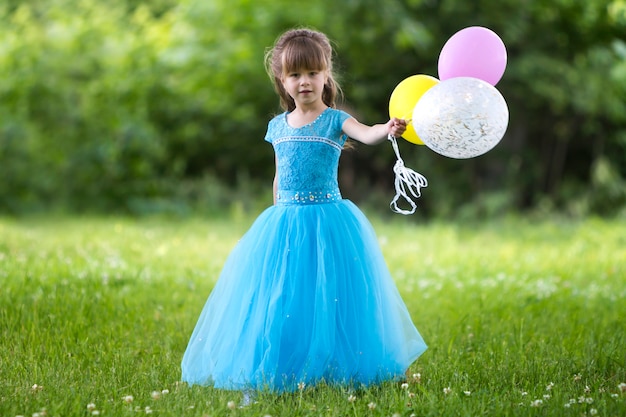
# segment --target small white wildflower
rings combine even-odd
[[[234,410],[236,407],[236,405],[234,401],[228,401],[227,406],[229,409]]]
[[[157,391],[152,391],[151,396],[154,400],[156,400],[160,398],[161,394],[161,392]]]
[[[576,403],[576,399],[570,399],[569,402],[571,404],[575,404]]]
[[[525,391],[522,391],[521,394],[523,396],[525,396],[529,394]]]
[[[133,402],[134,398],[132,395],[127,395],[122,398],[122,399],[124,402],[129,404]]]
[[[597,415],[598,411],[596,410],[598,409],[592,408],[589,410],[589,414],[592,415]]]
[[[401,417],[401,414],[399,413],[395,413],[391,416],[394,417]]]
[[[590,393],[591,392],[591,388],[589,386],[585,386],[584,392],[586,393]]]
[[[34,391],[38,391],[43,390],[44,387],[40,385],[36,384],[35,384],[30,388]]]
[[[575,374],[573,378],[574,381],[580,381],[582,379],[582,375],[579,373],[577,374]]]
[[[623,382],[619,384],[618,387],[619,388],[621,392],[626,392],[626,383]]]
[[[540,407],[543,403],[544,402],[540,399],[533,400],[530,404],[531,407]]]
[[[587,397],[586,399],[585,397],[585,402],[588,404],[592,404],[594,402],[593,398],[589,397]]]
[[[160,392],[164,395],[165,395],[169,394],[169,390],[168,389],[164,389]]]
[[[550,391],[554,387],[554,383],[552,382],[551,382],[546,386],[546,390]]]
[[[372,410],[376,409],[376,405],[377,407],[376,403],[372,402],[371,401],[368,405],[368,407],[371,411]]]
[[[88,411],[92,411],[96,409],[96,405],[93,403],[88,403],[86,407]]]
[[[33,412],[32,417],[41,417],[39,413],[34,413]]]
[[[415,398],[416,394],[412,392],[408,392],[408,397],[411,398]]]
[[[603,393],[607,391],[606,390],[604,387],[600,387],[598,390],[599,393]]]
[[[306,383],[304,382],[299,382],[298,385],[298,390],[303,391],[305,389],[306,385]]]
[[[580,403],[584,403],[585,401],[585,397],[583,396],[579,396],[577,402]]]
[[[612,393],[611,396],[613,398],[617,398],[620,396],[616,393]]]
[[[471,395],[471,391],[464,391],[464,393],[466,396],[470,396]]]
[[[421,382],[421,374],[419,373],[414,373],[412,376],[413,380],[418,383]]]
[[[402,383],[401,386],[401,388],[407,390],[409,388],[409,384],[407,383]]]
[[[148,406],[146,406],[144,410],[145,414],[150,414],[154,411]]]
[[[567,403],[565,404],[564,405],[565,408],[570,408],[571,406],[571,404],[569,403]]]
[[[347,400],[349,401],[347,402],[354,403],[356,400],[356,396],[351,394],[351,396],[350,394]]]
[[[98,410],[94,410],[90,412],[92,413],[91,414],[95,416],[100,415],[100,411]]]
[[[543,398],[546,399],[550,399],[551,397],[551,395],[547,394],[543,395]]]
[[[453,390],[449,387],[447,387],[443,389],[443,393],[447,395],[451,393],[452,391]]]

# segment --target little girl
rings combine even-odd
[[[389,273],[372,226],[361,211],[350,200],[342,199],[337,180],[338,160],[347,137],[368,144],[380,143],[390,135],[399,136],[407,129],[404,120],[393,119],[384,124],[366,126],[334,106],[339,88],[332,74],[332,49],[325,34],[306,29],[285,32],[266,55],[266,65],[285,112],[270,120],[265,140],[273,145],[276,158],[276,173],[274,181],[274,204],[262,213],[232,251],[195,327],[182,361],[182,380],[192,384],[211,385],[218,388],[237,390],[293,391],[300,387],[321,382],[331,385],[365,386],[387,380],[403,379],[410,364],[426,350],[426,345],[414,325]]]

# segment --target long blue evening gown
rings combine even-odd
[[[337,171],[340,154],[346,138],[341,129],[343,122],[351,116],[342,111],[328,108],[313,122],[300,128],[290,128],[285,112],[270,121],[265,139],[273,145],[277,159],[278,185],[276,203],[261,214],[231,252],[198,320],[182,361],[182,380],[192,384],[211,385],[222,389],[245,390],[294,391],[300,382],[311,385],[321,381],[333,385],[366,386],[384,381],[403,378],[408,366],[426,350],[426,345],[415,327],[391,277],[372,226],[361,211],[350,200],[342,199],[337,182]]]

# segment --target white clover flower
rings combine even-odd
[[[447,387],[443,389],[443,393],[447,395],[451,393],[452,391],[453,390],[449,387]]]
[[[592,415],[597,415],[598,411],[596,410],[598,409],[592,408],[589,410],[589,414]]]
[[[546,399],[550,399],[551,397],[551,395],[547,394],[543,395],[543,398]]]
[[[122,399],[124,402],[129,404],[133,402],[134,398],[132,395],[127,395],[122,398]]]
[[[157,391],[152,391],[151,396],[154,400],[156,400],[160,398],[161,394],[161,392]]]
[[[626,392],[626,383],[623,382],[619,384],[618,387],[619,388],[621,392]]]
[[[587,397],[586,399],[585,397],[585,402],[588,404],[592,404],[594,402],[593,398],[589,397]]]
[[[236,405],[234,401],[228,401],[227,406],[229,409],[234,410],[236,407]]]
[[[36,384],[35,384],[30,388],[34,391],[44,390],[43,389],[44,387],[40,385]]]
[[[146,406],[144,410],[145,414],[152,414],[153,410],[148,406]]]
[[[531,407],[538,407],[542,406],[543,402],[543,400],[539,399],[533,400],[530,404]]]
[[[401,388],[407,390],[409,388],[409,384],[407,383],[402,383],[401,386]]]
[[[298,389],[299,391],[303,391],[305,389],[306,385],[306,383],[304,382],[299,382],[298,385]]]
[[[617,398],[620,396],[616,393],[612,393],[611,396],[613,398]]]
[[[160,392],[164,395],[169,394],[169,390],[168,389],[164,389]]]
[[[529,394],[525,391],[522,391],[521,394],[522,396],[526,396]]]
[[[92,413],[91,414],[95,416],[100,415],[100,411],[98,410],[94,410],[90,412]]]
[[[591,392],[591,388],[589,386],[585,386],[584,392],[586,393],[590,393]]]
[[[554,383],[552,382],[551,382],[546,386],[546,390],[550,391],[554,387]]]
[[[349,396],[347,400],[349,401],[347,402],[354,403],[356,400],[356,396],[352,394],[350,395]]]
[[[86,407],[88,411],[92,411],[96,409],[96,405],[93,403],[89,403]]]
[[[421,382],[421,374],[419,373],[414,373],[412,376],[413,380],[418,383]]]
[[[408,392],[408,397],[411,398],[415,398],[416,394],[412,392]]]
[[[573,378],[574,381],[580,381],[582,379],[582,375],[579,373],[577,374],[575,374]]]
[[[368,405],[368,407],[371,411],[372,410],[376,409],[376,405],[377,407],[376,403],[372,402],[371,401]]]
[[[565,408],[570,408],[571,407],[571,403],[567,403],[565,404],[564,405]]]

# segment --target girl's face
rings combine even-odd
[[[323,104],[322,97],[323,89],[327,79],[327,72],[323,70],[300,69],[300,70],[289,72],[283,75],[282,80],[283,86],[287,92],[294,100],[297,107],[310,107]]]

